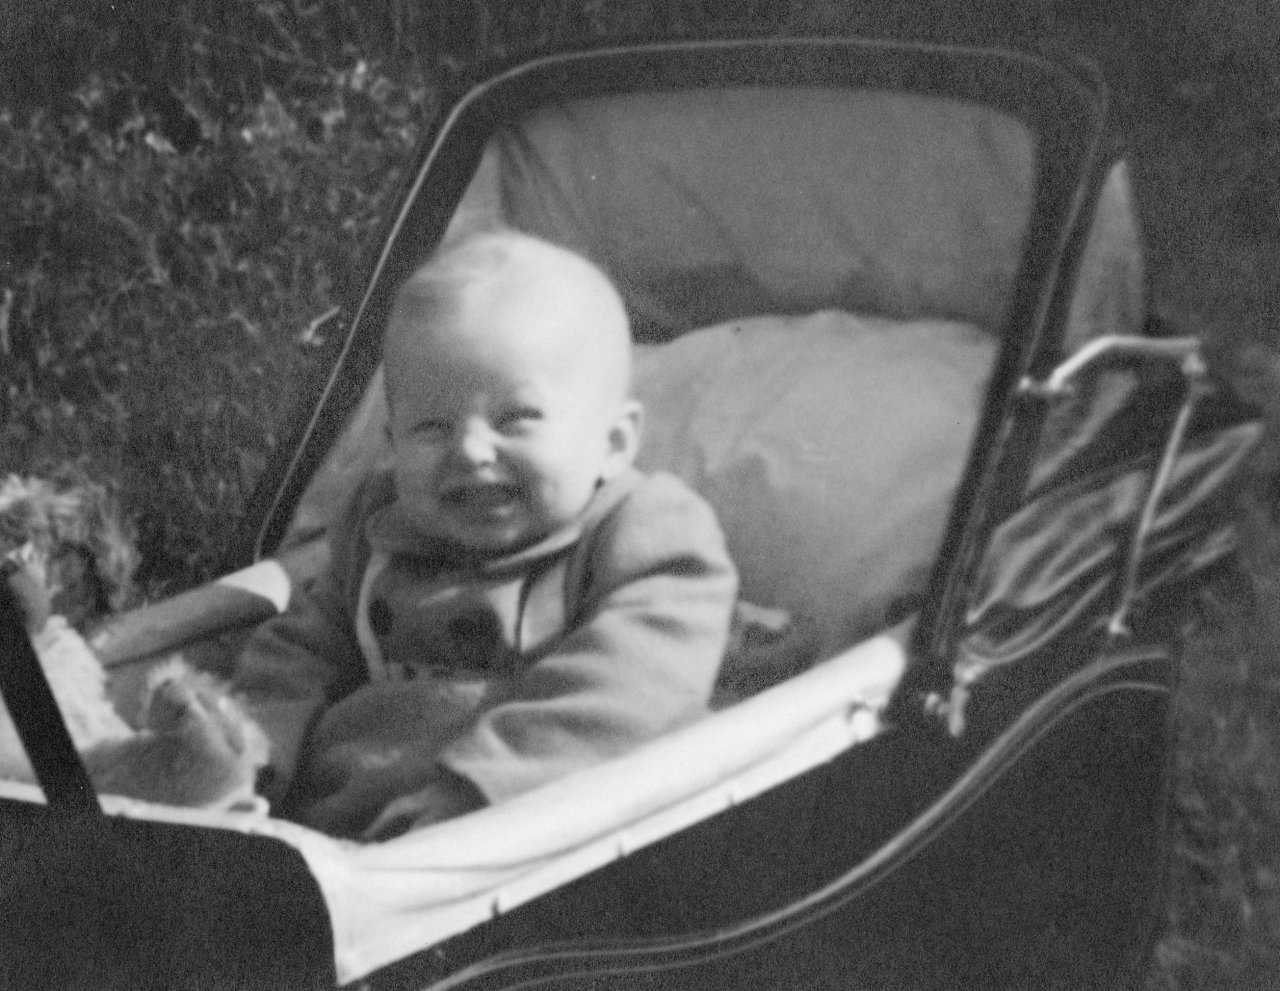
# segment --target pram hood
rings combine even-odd
[[[485,83],[461,100],[426,156],[343,357],[257,540],[258,553],[296,549],[321,534],[355,480],[383,455],[384,400],[375,374],[380,326],[391,290],[440,240],[480,226],[511,225],[568,246],[600,263],[622,290],[638,343],[655,344],[742,320],[791,358],[793,392],[814,386],[802,358],[831,363],[804,339],[819,313],[849,313],[844,394],[835,375],[826,375],[830,421],[805,441],[850,464],[813,480],[824,518],[786,519],[780,531],[851,535],[790,555],[762,542],[766,520],[749,519],[725,480],[711,498],[721,515],[735,520],[728,536],[749,597],[766,588],[762,604],[796,607],[813,586],[780,595],[758,562],[793,575],[837,576],[840,582],[891,572],[883,602],[918,597],[936,557],[998,362],[1016,361],[1031,344],[1040,320],[1027,298],[1050,293],[1057,255],[1037,269],[1032,256],[1063,245],[1042,235],[1046,225],[1067,225],[1087,169],[1099,168],[1096,209],[1061,332],[1071,341],[1141,330],[1144,290],[1141,258],[1124,165],[1085,164],[1101,141],[1101,109],[1081,81],[1033,60],[905,46],[815,43],[702,46],[699,60],[682,58],[680,48],[595,53],[536,63]],[[738,466],[776,507],[810,464],[777,457],[778,442]],[[856,541],[882,531],[876,506],[918,492],[921,512],[881,539],[903,544],[902,553],[862,553]],[[682,352],[703,366],[657,383],[657,391],[716,379],[714,351],[689,345]],[[886,348],[867,345],[867,325],[902,329],[901,358],[875,367]],[[764,360],[742,377],[741,397],[780,388]],[[760,399],[740,415],[725,414],[723,431],[756,429],[768,415]],[[685,478],[706,489],[709,445],[685,454]],[[670,403],[650,404],[651,437],[684,429],[667,421]],[[860,457],[874,497],[852,498]],[[911,394],[937,409],[934,416],[911,416]],[[842,644],[878,626],[851,621]],[[902,387],[867,388],[878,378]],[[952,371],[921,376],[931,365]]]

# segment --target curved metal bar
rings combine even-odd
[[[1104,335],[1089,342],[1056,367],[1044,380],[1038,381],[1028,376],[1019,383],[1019,391],[1025,394],[1046,397],[1053,397],[1070,393],[1072,380],[1088,367],[1104,359],[1115,356],[1160,359],[1179,362],[1188,378],[1205,375],[1205,367],[1201,351],[1201,342],[1198,337],[1190,336],[1162,339],[1155,339],[1130,335]]]
[[[1209,388],[1205,380],[1207,372],[1198,350],[1184,361],[1182,369],[1187,383],[1186,393],[1165,444],[1159,465],[1154,473],[1130,544],[1119,601],[1108,622],[1108,633],[1113,636],[1127,636],[1131,633],[1127,620],[1137,593],[1138,575],[1143,550],[1148,536],[1154,524],[1156,512],[1180,450],[1196,404]]]

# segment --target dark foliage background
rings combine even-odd
[[[1273,425],[1280,412],[1280,0],[989,0],[856,3],[839,0],[515,0],[319,2],[312,0],[2,1],[0,18],[0,471],[80,469],[113,485],[136,519],[146,587],[153,596],[213,574],[261,467],[280,443],[283,417],[327,357],[327,338],[363,277],[417,139],[435,113],[442,80],[488,59],[631,37],[669,38],[734,31],[906,34],[943,41],[995,40],[1060,46],[1095,59],[1109,79],[1130,140],[1140,209],[1149,240],[1154,306],[1172,324],[1207,335],[1216,371],[1259,404]],[[1280,548],[1274,500],[1280,455],[1274,441],[1259,456],[1241,507],[1247,581],[1214,597],[1189,642],[1177,704],[1176,795],[1169,923],[1148,979],[1152,989],[1280,987]]]

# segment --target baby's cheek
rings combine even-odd
[[[434,509],[433,488],[434,475],[423,470],[399,470],[395,473],[396,481],[396,494],[405,503],[407,510],[421,513]]]
[[[536,512],[553,528],[575,520],[586,507],[595,491],[594,480],[589,478],[580,469],[574,474],[564,473],[570,477],[548,479],[540,490]]]

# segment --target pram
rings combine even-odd
[[[1093,986],[1134,973],[1149,946],[1162,867],[1167,699],[1179,603],[1234,547],[1223,498],[1259,427],[1209,388],[1194,339],[1162,337],[1146,316],[1140,245],[1123,162],[1114,153],[1104,90],[1084,69],[1006,52],[847,40],[691,43],[566,54],[512,67],[461,93],[429,138],[337,361],[250,515],[236,573],[214,585],[120,618],[94,640],[124,687],[151,655],[177,646],[224,664],[224,646],[316,574],[330,517],[356,478],[384,455],[377,346],[394,286],[451,231],[500,223],[536,233],[594,258],[623,290],[637,339],[638,389],[651,414],[642,463],[677,471],[717,506],[752,606],[815,624],[817,652],[727,681],[723,707],[706,719],[627,756],[479,812],[382,844],[358,847],[270,818],[180,811],[104,796],[102,814],[44,759],[43,790],[8,787],[1,809],[9,842],[6,902],[23,907],[23,936],[0,951],[5,972],[26,983],[182,986],[592,987]],[[7,624],[5,651],[25,657],[20,631]],[[14,713],[30,730],[50,715]]]

